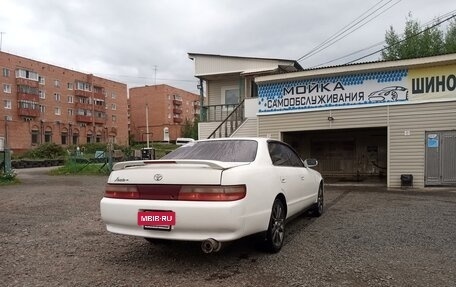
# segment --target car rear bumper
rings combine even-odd
[[[209,202],[149,200],[114,199],[105,197],[100,201],[101,218],[105,222],[108,231],[115,233],[134,236],[163,239],[193,241],[200,241],[211,238],[221,241],[231,241],[245,236],[245,221],[243,200],[224,202]],[[145,210],[168,210],[176,212],[176,222],[171,231],[155,230],[147,230],[137,224],[137,218],[138,212]]]

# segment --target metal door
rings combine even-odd
[[[442,171],[442,184],[456,184],[456,132],[443,132],[442,135],[442,148],[441,152],[442,156],[441,155],[442,167],[441,165]]]
[[[426,132],[426,145],[425,168],[425,185],[437,185],[441,184],[440,173],[440,132]]]
[[[456,184],[456,131],[442,131],[438,132],[426,132],[425,176],[425,185],[451,185]]]

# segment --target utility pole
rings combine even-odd
[[[147,147],[148,149],[149,147],[149,140],[150,142],[149,133],[149,118],[148,113],[149,109],[148,108],[148,104],[146,103],[146,131]]]
[[[157,71],[157,65],[154,65],[154,85],[156,85],[156,81]]]
[[[0,32],[0,51],[2,51],[2,42],[3,34],[6,34],[6,32]]]

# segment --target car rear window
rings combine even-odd
[[[226,162],[251,162],[255,160],[257,149],[257,142],[252,140],[217,140],[215,141],[192,142],[183,146],[164,156],[162,159],[188,159],[211,160]]]

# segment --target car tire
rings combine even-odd
[[[286,212],[284,204],[280,199],[276,198],[274,201],[272,208],[271,213],[268,229],[266,233],[266,237],[265,246],[266,250],[272,253],[276,253],[280,251],[282,247],[284,242],[285,232],[285,224]]]
[[[313,206],[311,209],[311,215],[315,217],[319,217],[323,214],[324,210],[324,190],[322,185],[320,185],[319,188],[317,197],[317,201]]]

